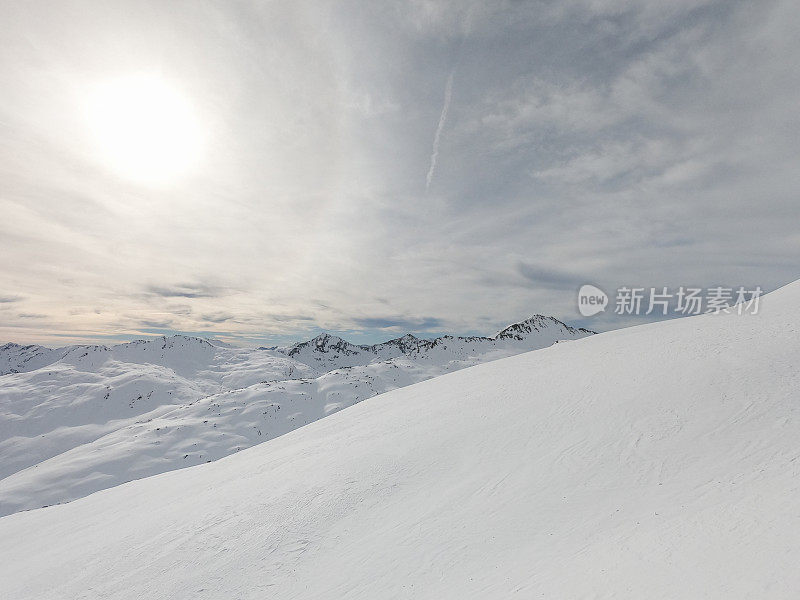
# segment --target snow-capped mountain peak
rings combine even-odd
[[[22,372],[31,371],[51,363],[59,358],[64,353],[57,349],[53,349],[38,345],[22,345],[14,343],[8,343],[0,347],[0,375]]]
[[[531,317],[521,322],[510,325],[499,332],[494,336],[494,339],[511,339],[522,340],[527,336],[535,332],[540,332],[550,328],[562,331],[566,334],[573,335],[579,333],[590,335],[596,332],[583,328],[574,328],[553,317],[539,314],[536,314]]]
[[[375,351],[378,352],[382,349],[394,347],[404,354],[408,354],[413,351],[419,348],[420,344],[424,344],[425,341],[409,333],[408,333],[400,337],[392,339],[382,343],[376,344],[370,347]]]
[[[319,362],[323,359],[321,355],[327,355],[324,360],[335,360],[344,358],[345,362],[349,362],[346,357],[357,357],[365,352],[364,348],[351,343],[337,336],[326,333],[322,333],[308,341],[295,344],[286,351],[287,355],[303,362],[310,360]],[[359,365],[362,361],[357,361]]]

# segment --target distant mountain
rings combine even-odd
[[[547,331],[556,331],[572,337],[583,337],[587,335],[595,334],[597,332],[583,328],[575,328],[564,323],[552,317],[537,314],[528,319],[519,323],[513,324],[505,328],[496,334],[493,339],[513,339],[521,341],[532,334]]]
[[[431,340],[421,339],[409,334],[376,345],[355,345],[339,337],[324,333],[310,340],[298,343],[281,350],[289,357],[324,371],[342,367],[362,366],[377,361],[383,361],[405,355],[425,355],[448,346],[455,355],[462,355],[467,348],[474,352],[500,348],[504,349],[519,345],[532,350],[528,341],[535,340],[538,347],[551,344],[559,340],[576,339],[596,333],[587,329],[571,327],[552,317],[536,315],[524,321],[508,326],[492,337],[472,336],[442,336]]]
[[[325,333],[307,341],[295,344],[286,350],[286,355],[301,362],[320,368],[325,371],[335,368],[368,364],[377,358],[369,347],[356,345],[336,336]]]
[[[494,337],[443,336],[429,341],[408,335],[370,346],[356,345],[326,333],[288,348],[268,349],[225,348],[208,340],[186,336],[159,337],[111,346],[79,345],[56,349],[8,344],[0,348],[0,363],[16,369],[0,379],[0,515],[70,500],[134,479],[215,460],[297,428],[376,395],[477,364],[589,335],[587,330],[575,329],[552,318],[537,316],[506,328]]]
[[[31,371],[56,361],[63,355],[63,349],[52,349],[37,345],[21,345],[13,343],[8,343],[0,347],[0,376],[5,374]]]
[[[410,333],[403,336],[369,347],[375,354],[380,356],[382,352],[387,351],[391,353],[396,349],[403,354],[409,354],[419,349],[423,345],[427,343],[427,341],[416,337]]]

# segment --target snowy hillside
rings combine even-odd
[[[0,520],[0,596],[21,600],[90,597],[121,599],[164,598],[456,598],[795,598],[800,585],[796,559],[800,546],[800,517],[797,512],[800,366],[797,306],[800,301],[800,282],[765,297],[759,315],[707,315],[621,330],[477,366],[384,394],[229,458],[119,486],[64,505],[11,515]]]
[[[57,350],[44,347],[37,345],[27,345],[25,346],[13,343],[8,343],[0,347],[0,375],[4,375],[10,373],[14,373],[31,371],[47,365],[59,359],[65,353],[65,349]]]
[[[465,367],[589,334],[587,330],[576,330],[554,319],[537,316],[512,327],[519,335],[463,338],[448,336],[427,342],[408,335],[376,346],[356,346],[331,336],[322,336],[282,352],[227,348],[196,338],[175,336],[112,346],[77,346],[50,351],[57,361],[35,370],[0,377],[0,516],[21,510],[64,502],[141,477],[212,461],[282,434],[375,395]]]

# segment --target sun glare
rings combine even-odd
[[[187,173],[198,162],[202,140],[201,129],[190,102],[173,87],[159,77],[147,75],[136,75],[113,80],[99,85],[92,91],[87,108],[87,117],[103,161],[118,174],[128,179],[143,183],[169,183]]]

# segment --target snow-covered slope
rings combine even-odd
[[[60,360],[35,371],[4,376],[0,384],[0,515],[67,501],[138,478],[214,460],[285,433],[369,397],[457,369],[589,334],[543,317],[538,328],[527,327],[529,320],[512,327],[523,328],[517,337],[479,338],[446,337],[427,342],[408,336],[375,346],[356,346],[327,335],[321,343],[300,343],[302,363],[290,355],[273,351],[224,348],[201,339],[182,336],[144,340],[116,346],[75,346],[59,350]],[[339,368],[319,376],[320,369],[347,361],[354,355],[365,364]],[[342,354],[344,348],[354,348],[353,354]]]
[[[298,369],[302,371],[299,376],[319,375],[319,371],[286,359],[280,353],[231,347],[216,340],[209,340],[181,335],[168,337],[163,336],[111,346],[95,345],[78,345],[52,349],[34,345],[26,346],[10,343],[0,346],[0,375],[31,372],[60,362],[73,365],[86,373],[99,369],[111,361],[128,364],[155,365],[169,369],[178,374],[205,381],[219,387],[240,386],[266,379],[285,378]],[[244,378],[235,381],[228,379],[232,372],[236,374]]]
[[[60,350],[52,349],[37,345],[28,345],[24,346],[13,343],[8,343],[0,346],[0,376],[10,373],[15,373],[31,371],[55,362],[59,358],[63,355],[64,351]]]
[[[796,558],[800,549],[800,516],[798,512],[800,415],[800,341],[797,311],[800,283],[764,297],[759,315],[706,315],[613,332],[477,366],[384,394],[226,459],[118,486],[63,505],[0,518],[0,596],[19,600],[94,597],[118,599],[393,598],[648,598],[795,598],[800,587]]]

